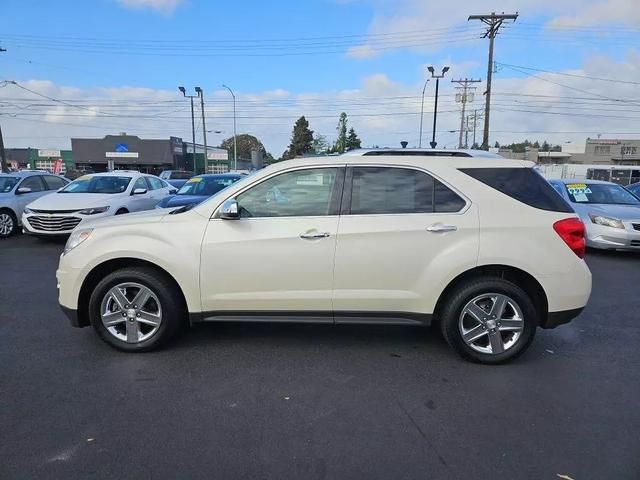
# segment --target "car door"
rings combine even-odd
[[[144,176],[140,176],[135,180],[131,189],[130,196],[128,200],[128,209],[130,212],[141,211],[153,208],[152,204],[152,198],[150,194],[149,186]],[[142,189],[146,190],[146,193],[133,195],[136,189]]]
[[[378,312],[377,318],[385,321],[414,313],[428,313],[440,291],[433,290],[460,265],[476,266],[478,246],[478,217],[476,207],[441,181],[422,169],[371,165],[348,167],[336,248],[333,303],[336,322],[354,322],[373,319],[371,312]]]
[[[25,178],[22,181],[15,189],[17,211],[17,215],[20,216],[27,205],[44,195],[50,193],[46,188],[41,175],[33,175]],[[29,188],[31,191],[27,193],[18,193],[19,188]]]
[[[49,193],[54,192],[64,187],[69,182],[65,179],[59,176],[53,175],[44,175],[42,178],[44,181],[47,189]]]
[[[238,203],[240,218],[235,220],[212,218],[209,222],[202,243],[200,278],[203,311],[235,315],[250,315],[256,312],[272,320],[309,319],[332,322],[332,296],[333,267],[340,200],[344,176],[344,167],[324,167],[301,168],[279,173],[250,186],[234,196]]]

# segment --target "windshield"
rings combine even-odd
[[[576,183],[574,184],[566,184],[566,189],[572,202],[582,204],[612,204],[635,205],[640,205],[640,200],[626,189],[619,185],[613,184],[594,184]]]
[[[19,179],[18,177],[0,177],[0,193],[6,193],[11,191],[17,183],[18,183]]]
[[[112,194],[123,193],[127,188],[131,180],[131,177],[119,176],[83,176],[70,183],[58,193],[89,193]]]
[[[192,195],[211,196],[217,193],[223,189],[231,185],[242,177],[238,176],[236,177],[194,177],[189,180],[181,187],[177,193],[177,195]]]

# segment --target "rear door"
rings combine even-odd
[[[439,292],[435,288],[462,262],[474,263],[477,259],[478,239],[478,215],[475,207],[460,194],[424,170],[408,167],[370,166],[353,166],[347,170],[336,249],[333,302],[336,322],[370,321],[373,316],[385,320],[407,316],[411,318],[412,313],[430,313]]]

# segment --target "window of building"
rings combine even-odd
[[[606,155],[610,154],[611,150],[611,147],[607,145],[596,145],[594,151],[595,154],[602,155]]]
[[[237,196],[237,200],[241,217],[276,217],[299,216],[322,216],[332,214],[332,203],[336,203],[334,191],[339,172],[339,168],[319,168],[298,170],[281,174],[270,178],[253,187]]]
[[[621,153],[624,155],[635,155],[637,152],[637,147],[635,146],[623,146],[621,149]]]

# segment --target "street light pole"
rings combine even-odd
[[[204,155],[204,166],[205,174],[207,171],[207,159],[208,161],[207,154],[208,153],[207,146],[207,133],[205,121],[204,95],[204,93],[201,87],[195,87],[195,90],[200,98],[201,104],[201,112],[203,133]]]
[[[424,86],[422,92],[421,113],[420,118],[420,122],[419,143],[419,148],[421,148],[422,137],[423,127],[423,122],[424,104],[424,100],[425,92],[427,84],[429,81],[429,79],[427,79],[424,84]]]
[[[428,70],[431,74],[432,78],[436,79],[435,99],[434,110],[434,116],[433,125],[432,140],[430,143],[431,149],[435,149],[437,145],[435,138],[436,131],[437,117],[437,111],[439,88],[439,79],[444,77],[445,73],[449,70],[448,66],[443,67],[441,74],[437,75],[435,73],[434,66],[429,66]]]
[[[182,86],[177,87],[181,93],[182,92],[183,96],[190,99],[191,109],[192,136],[193,154],[193,169],[194,173],[197,173],[196,154],[195,131],[194,107],[193,99],[198,96],[194,95],[186,95],[186,89]]]
[[[234,170],[237,170],[237,143],[236,120],[236,98],[234,93],[231,88],[223,84],[222,87],[226,88],[231,93],[233,100],[233,119],[234,141]]]

